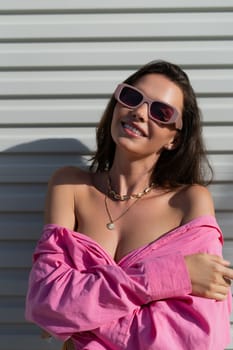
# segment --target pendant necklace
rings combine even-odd
[[[114,223],[126,214],[136,203],[141,197],[135,199],[135,201],[124,210],[117,218],[113,219],[110,212],[107,202],[108,197],[109,196],[105,195],[105,199],[104,201],[106,210],[109,220],[109,221],[106,225],[106,226],[109,230],[113,230],[115,229],[115,225]]]
[[[117,193],[112,189],[111,184],[111,180],[109,174],[108,175],[108,193],[105,197],[104,201],[105,205],[105,207],[109,220],[109,221],[106,225],[107,229],[112,230],[116,229],[115,228],[115,224],[114,223],[126,214],[137,202],[140,199],[151,191],[154,186],[154,183],[147,187],[141,192],[130,195],[121,195]],[[107,203],[108,197],[112,197],[114,199],[118,201],[125,201],[130,199],[134,199],[134,202],[125,209],[117,218],[113,219],[111,214]]]

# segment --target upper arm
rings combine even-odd
[[[198,185],[193,185],[186,189],[185,191],[184,198],[185,206],[183,222],[184,223],[196,218],[204,215],[208,215],[215,216],[215,212],[214,203],[210,192],[206,187]]]
[[[60,169],[56,171],[49,181],[45,207],[45,224],[55,224],[66,227],[70,229],[75,229],[75,219],[74,196],[74,168],[69,167],[65,167]]]

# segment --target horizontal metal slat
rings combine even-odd
[[[68,155],[60,155],[58,160],[55,154],[40,156],[31,155],[28,156],[19,154],[18,157],[8,154],[2,158],[0,154],[0,183],[46,183],[55,170],[63,166],[77,166],[82,168],[87,167],[91,164],[90,160],[91,156],[84,157],[75,155],[72,157]],[[214,181],[233,182],[233,154],[212,154],[208,157],[213,168],[214,174]]]
[[[51,152],[58,153],[65,153],[69,152],[78,154],[87,155],[91,154],[95,149],[95,127],[85,127],[81,128],[75,127],[51,127],[43,128],[37,127],[39,128],[26,128],[22,129],[12,128],[8,128],[0,129],[0,150],[9,153],[24,153],[22,152],[33,153],[38,152],[47,153]],[[233,137],[233,126],[205,126],[203,129],[203,134],[208,150],[213,152],[216,151],[224,151],[228,152],[233,150],[233,145],[232,141]]]
[[[8,269],[6,270],[0,269],[0,281],[1,279],[0,288],[0,298],[3,297],[24,297],[26,293],[28,284],[29,273],[29,269],[18,269],[12,270],[14,269]]]
[[[8,129],[0,129],[0,151],[7,150],[7,152],[28,152],[26,153],[43,152],[65,153],[69,152],[77,154],[90,154],[90,150],[95,149],[95,129],[89,127],[80,129],[76,127],[70,128],[51,128],[26,128],[21,130],[12,128]]]
[[[3,335],[9,336],[14,335],[12,336],[21,335],[35,335],[40,336],[41,332],[41,330],[39,327],[32,323],[27,322],[27,323],[22,324],[12,323],[10,328],[8,324],[1,324],[0,330],[0,334],[1,340]],[[10,299],[6,300],[9,301],[9,300]]]
[[[232,119],[233,111],[233,101],[231,97],[229,98],[219,98],[215,97],[211,98],[204,98],[204,97],[198,99],[199,106],[201,110],[202,114],[203,121],[206,123],[219,123],[217,124],[224,123],[233,123],[233,117]]]
[[[4,97],[9,96],[29,96],[39,95],[39,97],[46,95],[57,95],[84,96],[89,96],[93,95],[99,97],[112,94],[115,89],[117,84],[127,78],[135,70],[125,70],[93,71],[87,70],[77,71],[54,71],[10,72],[0,72],[0,80],[2,83],[0,86],[0,96]],[[212,69],[208,70],[200,69],[186,70],[189,76],[196,93],[201,94],[232,94],[233,78],[233,69]]]
[[[188,37],[199,38],[214,37],[215,39],[222,38],[232,38],[233,34],[233,18],[231,13],[224,12],[212,13],[177,13],[176,15],[169,13],[148,13],[140,14],[136,13],[106,14],[90,14],[34,15],[10,15],[6,16],[0,15],[0,40],[7,40],[28,39],[32,40],[77,39],[100,39],[101,38],[114,40],[120,38],[125,39],[132,38],[130,39],[179,38],[190,38]]]
[[[22,324],[26,322],[24,318],[24,298],[17,298],[19,297],[14,298],[10,297],[5,297],[7,298],[0,298],[0,324],[5,323],[17,323]]]
[[[1,345],[2,349],[7,350],[18,350],[19,348],[19,343],[21,349],[45,350],[55,350],[62,349],[62,342],[54,339],[54,338],[46,340],[41,338],[40,333],[41,335],[41,332],[38,328],[38,333],[36,334],[30,334],[29,332],[25,334],[19,334],[18,332],[8,335],[5,334],[1,335]]]
[[[59,161],[54,160],[53,154],[51,155],[49,163],[46,163],[46,158],[43,163],[38,160],[36,156],[32,156],[33,160],[28,160],[25,164],[23,158],[25,158],[20,156],[14,162],[10,162],[10,158],[4,162],[0,163],[0,183],[15,183],[44,183],[48,181],[54,171],[59,168],[65,166],[75,166],[83,168],[91,164],[89,163],[90,156],[85,158],[80,156],[78,160],[75,155],[73,161],[70,161],[70,157],[67,156],[67,160],[64,154]]]
[[[98,123],[107,104],[108,99],[101,98],[91,99],[93,98],[83,99],[78,98],[76,99],[47,99],[5,100],[1,100],[0,107],[0,113],[2,117],[0,123],[2,125],[15,125],[34,124],[37,126],[41,124],[61,124],[69,126],[69,124],[74,125],[79,125],[96,124]],[[198,98],[200,108],[202,112],[202,118],[205,123],[233,123],[232,114],[233,116],[233,101],[231,97],[227,98],[218,98],[214,97],[206,98]]]
[[[2,116],[0,123],[4,125],[16,124],[20,125],[29,124],[59,124],[59,123],[67,125],[72,124],[86,124],[91,123],[93,124],[98,122],[107,103],[107,99],[78,99],[41,99],[37,100],[33,99],[25,100],[1,100],[0,107],[0,112]]]
[[[162,59],[183,65],[190,65],[194,66],[203,65],[208,65],[208,67],[212,65],[232,65],[233,49],[228,41],[181,41],[147,42],[145,39],[139,46],[137,42],[119,42],[69,43],[16,43],[0,44],[0,67],[5,68],[26,68],[41,67],[39,68],[50,67],[57,68],[85,66],[93,68],[97,66],[105,68],[109,66],[140,66],[155,59]]]
[[[85,0],[85,2],[78,2],[75,0],[69,0],[69,3],[65,0],[56,0],[56,2],[53,0],[41,0],[38,2],[33,2],[29,0],[21,0],[20,3],[16,0],[8,0],[7,2],[2,0],[0,3],[0,10],[8,11],[25,10],[64,10],[66,11],[70,9],[85,10],[105,10],[120,9],[124,10],[133,9],[141,9],[142,11],[148,9],[154,9],[167,8],[168,10],[175,9],[191,9],[189,10],[197,9],[201,12],[202,8],[217,9],[223,10],[233,6],[232,0],[221,0],[221,2],[214,0],[197,0],[194,2],[189,2],[185,0],[179,0],[179,2],[174,3],[174,0],[165,0],[161,3],[153,0],[144,0],[143,2],[139,0],[135,0],[132,2],[127,2],[123,0],[112,0],[111,2],[104,0],[99,0],[98,3],[94,0]]]
[[[31,213],[40,212],[43,210],[45,202],[45,194],[47,190],[47,185],[32,184],[34,185],[9,185],[5,184],[0,186],[1,191],[0,196],[0,212],[9,212],[13,213],[22,212],[27,212]],[[22,242],[22,249],[24,249],[24,242]],[[0,259],[1,262],[1,256]]]
[[[210,163],[213,168],[214,174],[214,181],[226,181],[233,182],[233,154],[212,154],[208,156]]]
[[[231,126],[225,126],[221,127],[215,126],[208,126],[203,128],[203,134],[207,149],[210,151],[216,151],[216,152],[220,151],[224,152],[228,152],[233,150],[233,141],[232,143],[233,137],[233,127]]]
[[[215,204],[216,210],[219,210],[224,211],[224,210],[233,212],[233,184],[213,184],[211,185],[210,186],[210,190],[212,194]]]
[[[13,243],[11,242],[1,242],[0,253],[0,263],[1,269],[8,268],[14,269],[18,268],[19,269],[23,269],[31,267],[32,263],[32,257],[35,247],[35,242],[26,242],[24,241],[20,242],[18,241]],[[0,316],[0,323],[1,321],[1,314]],[[1,299],[0,297],[0,301],[1,303]]]
[[[233,242],[233,217],[232,212],[228,212],[216,211],[216,218],[219,225],[222,231],[224,238],[229,240],[230,238]],[[228,245],[228,241],[224,243],[227,245]],[[232,261],[232,258],[231,259]]]
[[[41,235],[43,225],[44,221],[44,216],[42,212],[33,213],[23,212],[18,212],[14,213],[10,212],[6,213],[0,213],[0,241],[37,241]]]

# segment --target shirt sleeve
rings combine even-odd
[[[34,256],[34,263],[30,274],[25,313],[26,319],[35,323],[55,336],[63,340],[67,339],[74,333],[93,330],[131,313],[137,308],[152,301],[165,297],[172,296],[172,290],[177,293],[178,283],[173,275],[175,266],[180,265],[180,269],[186,273],[186,284],[183,289],[179,284],[179,295],[190,290],[190,283],[184,260],[179,252],[172,254],[169,259],[162,257],[153,262],[138,263],[125,272],[120,266],[107,264],[99,265],[90,261],[89,267],[80,265],[80,270],[75,267],[68,253],[68,246],[64,245],[64,237],[58,229],[39,240]],[[169,274],[169,266],[171,266],[171,275],[167,281]],[[68,233],[63,232],[67,238]],[[154,282],[155,278],[158,283]]]

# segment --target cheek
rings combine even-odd
[[[150,127],[148,128],[149,134],[149,138],[154,141],[154,145],[162,147],[168,144],[171,139],[173,139],[176,134],[176,132],[172,130],[171,130],[166,126],[160,125],[155,122],[151,122],[155,124],[150,124]]]
[[[113,119],[117,121],[120,118],[125,115],[126,108],[125,108],[118,103],[117,103],[113,111]]]

